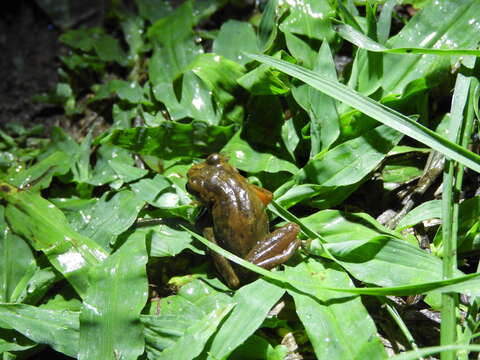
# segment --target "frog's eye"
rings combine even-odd
[[[209,165],[215,165],[219,164],[222,160],[222,156],[221,155],[217,153],[212,153],[214,154],[209,155],[206,161]]]

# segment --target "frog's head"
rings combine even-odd
[[[187,191],[204,202],[208,202],[215,198],[215,194],[218,190],[217,187],[230,176],[235,173],[237,173],[236,169],[229,164],[226,157],[218,153],[211,153],[205,161],[194,165],[188,170],[187,175],[188,179],[186,187]]]

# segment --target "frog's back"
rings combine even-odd
[[[268,220],[262,203],[245,178],[238,174],[238,176],[220,177],[211,180],[217,183],[216,199],[212,207],[212,215],[214,223],[214,228],[217,240],[225,247],[239,256],[243,257],[251,250],[256,243],[262,239],[268,232]]]

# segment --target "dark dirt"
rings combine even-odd
[[[55,87],[57,80],[57,72],[58,64],[57,55],[60,49],[58,38],[59,32],[51,23],[46,14],[31,1],[7,1],[0,5],[2,16],[0,20],[0,80],[0,126],[4,126],[8,122],[14,122],[29,126],[54,121],[51,112],[51,105],[44,104],[34,101],[33,96],[47,92]]]

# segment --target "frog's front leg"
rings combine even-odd
[[[270,269],[287,261],[293,254],[300,244],[300,240],[296,238],[301,228],[296,223],[289,223],[267,235],[266,238],[259,242],[257,244],[247,255],[245,259],[250,262],[266,269]]]
[[[229,286],[234,289],[240,287],[240,280],[231,264],[228,259],[219,254],[214,251],[209,251],[212,258],[219,273],[222,275]],[[216,241],[214,231],[212,227],[207,227],[203,229],[203,233],[204,237],[213,243],[217,245],[222,246]]]

